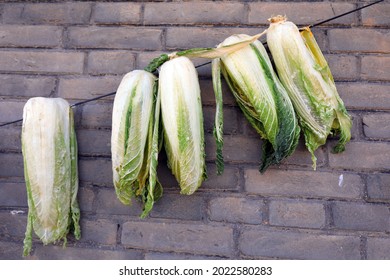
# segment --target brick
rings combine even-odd
[[[93,75],[110,74],[124,74],[131,71],[131,70],[135,69],[135,58],[134,54],[128,51],[91,51],[88,56],[88,73]]]
[[[83,159],[79,159],[79,180],[92,183],[95,185],[104,186],[113,186],[112,179],[112,168],[110,159],[98,158],[89,160]]]
[[[367,179],[367,185],[368,197],[373,200],[381,200],[390,201],[390,174],[376,174],[374,175],[369,175]]]
[[[364,26],[387,26],[387,28],[390,24],[390,19],[388,15],[390,14],[390,5],[385,3],[381,3],[383,4],[377,4],[375,5],[362,10],[361,12],[362,18],[362,22]]]
[[[23,243],[21,242],[13,243],[15,242],[6,242],[0,241],[0,259],[3,260],[20,260],[22,259],[23,249]]]
[[[225,226],[218,226],[190,223],[170,223],[160,222],[156,223],[144,222],[127,222],[123,224],[121,243],[127,247],[149,249],[161,251],[173,251],[179,253],[185,253],[186,252],[194,254],[215,255],[231,255],[233,251],[233,231],[231,227]]]
[[[24,177],[23,161],[22,154],[18,154],[10,153],[8,154],[4,153],[0,153],[0,177]]]
[[[337,202],[332,205],[333,220],[334,222],[334,227],[341,229],[359,230],[374,231],[390,231],[390,215],[389,208],[383,205],[368,204],[340,202]]]
[[[220,43],[225,39],[233,34],[242,33],[250,35],[258,34],[259,30],[258,29],[244,28],[232,28],[196,27],[172,27],[167,30],[166,37],[166,47],[169,49],[181,49],[209,47],[214,47]]]
[[[78,148],[79,155],[102,155],[111,156],[111,131],[103,130],[88,130],[84,129],[82,130],[77,130],[76,132],[77,136]]]
[[[361,76],[363,79],[372,80],[385,80],[389,81],[390,79],[389,73],[390,71],[390,56],[363,56],[362,59],[361,65],[362,69],[361,72]]]
[[[142,52],[137,52],[137,57],[136,61],[137,61],[136,65],[136,69],[143,69],[147,66],[148,66],[151,61],[155,58],[159,57],[162,53],[163,54],[167,52],[157,51],[140,51]]]
[[[117,249],[113,250],[97,248],[84,248],[72,247],[68,245],[65,249],[60,246],[45,246],[38,245],[34,250],[33,254],[32,259],[45,260],[117,260],[122,259],[135,260],[139,260],[143,258],[142,253],[132,250],[123,250]]]
[[[115,49],[127,49],[150,50],[158,50],[162,48],[161,42],[162,30],[150,28],[132,27],[70,27],[68,35],[68,47],[73,48],[84,48]]]
[[[21,129],[20,127],[8,126],[9,127],[5,126],[4,127],[0,127],[0,133],[3,137],[0,137],[0,149],[3,150],[19,152],[21,151]]]
[[[212,80],[208,79],[200,79],[201,96],[203,105],[211,105],[215,106],[215,97],[213,89]],[[223,104],[228,105],[237,105],[233,95],[230,90],[226,82],[222,79]]]
[[[149,3],[145,4],[144,24],[182,24],[235,24],[246,23],[246,10],[243,3],[214,3],[203,1],[201,2],[173,3]]]
[[[282,165],[294,165],[311,167],[313,164],[311,157],[311,155],[307,149],[305,145],[304,139],[300,139],[300,140],[296,149],[293,154],[288,157],[281,162]],[[315,155],[317,159],[316,162],[316,166],[319,167],[325,165],[326,161],[325,153],[324,149],[321,147],[315,151]]]
[[[275,15],[286,15],[288,19],[298,25],[306,25],[313,24],[320,21],[351,10],[355,8],[355,5],[351,3],[332,3],[326,2],[324,3],[318,2],[312,3],[295,3],[292,5],[289,3],[250,3],[249,6],[250,11],[249,14],[249,24],[263,24],[268,25],[268,19]],[[357,18],[356,13],[328,22],[327,25],[348,25],[357,23]]]
[[[5,212],[0,212],[0,220],[2,221],[0,225],[0,235],[8,237],[13,237],[13,238],[17,237],[24,238],[27,222],[27,211],[23,210],[8,210]]]
[[[236,134],[238,131],[238,119],[237,115],[241,113],[238,108],[239,107],[226,107],[226,105],[223,109],[224,122],[223,133],[226,134]],[[203,107],[204,127],[205,131],[212,133],[214,129],[215,121],[215,107]]]
[[[292,200],[272,200],[269,205],[269,224],[272,225],[288,227],[315,228],[323,228],[325,225],[325,208],[323,204],[318,202],[307,202]]]
[[[224,137],[223,155],[225,163],[254,163],[258,164],[260,162],[262,150],[261,149],[261,140],[256,138],[249,138],[241,136],[232,135]],[[215,154],[216,148],[215,140],[213,136],[209,134],[205,135],[206,143],[206,160],[215,160],[216,156]]]
[[[341,55],[327,54],[329,55],[325,55],[325,57],[328,63],[330,69],[335,80],[354,80],[359,78],[358,62],[358,58],[354,56],[346,55]]]
[[[91,220],[81,219],[80,223],[81,229],[81,237],[79,242],[84,242],[101,244],[110,245],[116,244],[116,239],[118,227],[118,224],[111,221],[100,219],[95,220]]]
[[[344,152],[337,154],[329,153],[329,163],[331,167],[338,168],[352,169],[369,170],[388,170],[390,167],[390,157],[388,156],[390,153],[390,147],[389,143],[383,143],[377,142],[373,143],[361,142],[351,142],[346,145],[346,149]]]
[[[357,52],[364,52],[373,53],[377,52],[382,53],[390,53],[390,33],[379,30],[365,29],[355,29],[332,29],[328,31],[329,39],[330,50],[334,51]]]
[[[102,102],[101,101],[82,105],[82,109],[81,126],[85,127],[94,128],[111,128],[112,122],[112,102],[108,103],[109,102]],[[104,98],[108,100],[113,98]],[[112,86],[114,88],[114,82]]]
[[[365,136],[371,138],[376,138],[389,139],[390,137],[390,114],[387,114],[384,113],[380,114],[376,114],[364,115],[363,118],[363,127]]]
[[[390,109],[390,98],[389,100],[390,85],[386,84],[372,83],[360,83],[338,83],[337,86],[340,95],[346,105],[347,109],[366,110],[386,110]]]
[[[27,196],[26,187],[24,182],[16,182],[18,183],[9,182],[11,183],[3,182],[1,183],[0,184],[0,205],[3,207],[27,207]]]
[[[210,220],[237,223],[260,224],[262,221],[264,213],[263,212],[264,203],[263,200],[247,198],[235,197],[218,197],[210,200],[209,205],[209,214]]]
[[[40,24],[79,24],[88,23],[91,11],[91,3],[70,3],[42,3],[20,4],[9,4],[4,6],[3,22],[7,23]]]
[[[95,8],[94,6],[93,20],[95,23],[104,24],[118,24],[116,23],[125,24],[135,24],[140,23],[141,15],[141,5],[138,3],[96,3]]]
[[[0,123],[3,123],[13,121],[19,119],[21,119],[23,115],[23,108],[25,104],[24,100],[11,101],[3,98],[0,103],[0,113],[1,111],[0,118]],[[13,126],[21,125],[20,124],[22,123],[18,123]]]
[[[90,187],[80,187],[79,185],[78,194],[78,198],[77,198],[81,212],[89,212],[93,211],[93,203],[95,196],[94,192],[93,191]]]
[[[286,231],[267,231],[255,228],[249,228],[244,230],[239,239],[239,248],[242,253],[247,256],[260,257],[271,257],[291,259],[312,259],[316,260],[335,259],[360,259],[360,241],[359,237],[346,236],[324,235]]]
[[[95,204],[96,206],[96,211],[98,214],[119,215],[139,216],[142,212],[142,207],[139,201],[133,200],[131,205],[125,205],[120,202],[116,195],[115,190],[112,186],[111,188],[99,188],[97,192]]]
[[[38,73],[56,73],[73,74],[82,73],[83,69],[84,54],[73,52],[58,52],[36,51],[0,51],[0,71],[15,72]]]
[[[239,176],[239,172],[238,168],[229,166],[226,163],[225,166],[224,173],[221,175],[217,175],[216,165],[212,164],[207,164],[207,173],[208,177],[203,183],[199,191],[206,190],[214,190],[218,191],[233,190],[237,190],[239,182],[238,181]]]
[[[172,194],[166,193],[155,203],[153,209],[150,213],[151,217],[159,218],[163,218],[185,220],[201,220],[203,217],[203,210],[205,207],[205,202],[203,196],[193,195],[189,196],[177,194]]]
[[[341,172],[300,171],[290,170],[286,170],[268,169],[264,174],[260,174],[257,169],[247,169],[245,172],[245,191],[249,193],[269,196],[298,196],[314,198],[315,197],[338,198],[359,199],[364,185],[363,181],[358,175]]]
[[[36,77],[16,75],[0,75],[0,82],[2,86],[0,90],[0,96],[11,96],[15,97],[18,96],[33,97],[37,96],[48,97],[54,92],[56,84],[55,78],[49,77]]]
[[[370,237],[368,238],[367,239],[367,259],[376,260],[389,260],[390,258],[390,239],[388,238],[380,238]]]
[[[212,256],[197,255],[189,254],[166,253],[161,253],[157,252],[147,253],[149,252],[145,253],[145,260],[219,260],[223,259],[222,257]]]
[[[60,78],[59,84],[58,95],[63,98],[68,99],[87,99],[96,97],[116,91],[118,87],[122,77],[112,76],[105,76],[103,77],[86,77],[64,78]]]
[[[62,32],[62,28],[53,26],[32,26],[6,25],[2,25],[0,28],[0,47],[46,47],[50,48],[59,46],[61,44]]]

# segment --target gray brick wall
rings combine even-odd
[[[181,196],[175,180],[166,165],[166,157],[162,151],[158,170],[165,194],[147,219],[140,220],[141,205],[135,200],[131,206],[124,206],[117,200],[112,184],[110,145],[112,97],[74,108],[79,148],[79,166],[82,239],[77,241],[70,236],[65,251],[60,244],[44,246],[35,238],[31,259],[281,259],[390,259],[390,74],[390,38],[389,3],[385,2],[317,27],[313,31],[329,63],[341,96],[353,118],[353,138],[342,154],[335,155],[330,153],[333,140],[317,151],[318,171],[312,171],[310,156],[301,142],[296,152],[279,166],[272,167],[262,176],[257,170],[261,152],[261,140],[242,115],[228,89],[224,83],[225,141],[224,152],[226,164],[225,174],[216,176],[215,145],[212,133],[215,107],[209,66],[199,68],[206,136],[206,155],[209,178],[193,196]],[[285,14],[293,21],[301,25],[314,23],[362,5],[368,1],[234,1],[152,1],[122,2],[96,1],[92,2],[36,1],[8,1],[0,5],[0,123],[21,118],[24,103],[32,96],[63,97],[71,102],[83,100],[115,91],[124,73],[144,67],[153,58],[162,53],[194,47],[211,47],[233,33],[255,34],[267,27],[267,18],[274,14]],[[0,128],[0,259],[20,259],[27,216],[27,207],[20,139],[20,123]],[[193,60],[197,65],[205,61]]]

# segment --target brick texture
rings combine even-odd
[[[279,257],[289,259],[360,259],[359,245],[360,241],[358,237],[327,235],[320,235],[296,232],[276,231],[266,231],[254,228],[248,228],[243,231],[240,237],[239,243],[239,248],[243,255],[258,257]]]
[[[313,170],[311,157],[301,136],[296,152],[261,175],[258,169],[262,155],[263,141],[244,116],[226,82],[222,79],[224,114],[224,173],[217,176],[215,139],[213,133],[216,106],[210,64],[208,59],[192,58],[197,67],[203,108],[207,178],[192,196],[181,195],[179,185],[168,166],[164,146],[159,155],[158,178],[164,188],[163,197],[157,202],[147,218],[141,220],[142,202],[135,198],[130,205],[123,205],[117,198],[112,180],[111,137],[113,95],[73,108],[78,145],[79,192],[77,196],[81,211],[82,238],[78,241],[69,233],[67,248],[62,249],[62,242],[46,246],[34,235],[32,255],[25,259],[142,259],[153,260],[196,259],[389,259],[390,205],[390,78],[389,73],[390,37],[389,4],[384,2],[312,28],[315,37],[329,64],[339,93],[353,119],[352,138],[344,153],[332,155],[331,150],[338,138],[330,136],[327,142],[316,151],[317,170]],[[363,1],[279,1],[194,1],[16,1],[2,1],[0,9],[0,125],[21,118],[25,102],[32,97],[62,97],[72,104],[116,91],[125,73],[146,67],[152,59],[166,53],[199,47],[214,47],[232,34],[242,33],[252,35],[262,32],[270,23],[266,20],[275,14],[284,14],[300,27],[318,22],[361,6]],[[22,122],[0,127],[0,259],[21,259],[28,209],[20,140]]]

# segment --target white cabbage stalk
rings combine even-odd
[[[25,104],[23,114],[22,141],[22,148],[24,163],[24,169],[29,208],[24,250],[24,256],[30,254],[32,243],[32,229],[45,245],[65,238],[73,222],[75,238],[80,239],[80,230],[79,223],[80,213],[77,201],[78,182],[77,163],[77,143],[74,128],[73,113],[67,101],[60,98],[47,98],[37,97],[31,99]]]
[[[134,70],[124,76],[118,88],[115,98],[113,107],[112,124],[111,149],[112,158],[113,180],[118,199],[125,204],[131,204],[131,198],[137,195],[141,195],[145,190],[145,185],[149,175],[150,161],[150,155],[154,122],[154,90],[156,78],[153,74],[142,70]]]
[[[193,64],[187,57],[178,57],[164,63],[161,68],[159,78],[159,91],[161,95],[161,106],[165,140],[165,145],[168,158],[168,164],[177,180],[181,189],[181,194],[191,194],[197,190],[205,178],[205,160],[204,141],[203,118],[199,83],[197,73]]]
[[[324,145],[329,134],[340,134],[340,139],[338,143],[334,148],[334,152],[340,152],[344,151],[346,143],[350,140],[351,134],[351,120],[340,97],[339,96],[331,73],[327,63],[310,30],[307,28],[300,32],[296,26],[280,15],[271,19],[271,23],[267,33],[267,42],[272,55],[281,81],[285,87],[292,101],[304,133],[306,145],[312,156],[314,170],[316,165],[316,159],[314,152],[319,146]]]

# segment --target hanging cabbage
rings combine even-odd
[[[161,195],[162,189],[156,177],[156,172],[158,152],[159,120],[159,100],[156,95],[156,77],[152,74],[146,71],[140,70],[134,70],[124,76],[119,86],[114,100],[112,120],[111,150],[112,158],[113,180],[117,196],[122,203],[127,205],[131,203],[131,199],[136,196],[141,196],[144,203],[148,200],[148,206],[142,215],[146,216],[151,209],[153,204]]]
[[[300,131],[291,101],[288,96],[286,91],[280,82],[273,69],[271,62],[263,45],[257,39],[249,45],[214,60],[212,68],[214,90],[216,95],[217,103],[215,134],[217,141],[217,147],[221,147],[222,131],[221,111],[218,108],[218,104],[221,104],[222,94],[220,75],[221,71],[244,115],[259,134],[264,139],[263,146],[263,157],[260,171],[264,172],[270,165],[279,163],[294,151],[298,142]],[[219,45],[218,48],[227,46],[250,40],[250,36],[242,34],[231,36]]]
[[[305,138],[306,145],[312,156],[313,164],[313,168],[316,169],[316,158],[314,154],[315,150],[320,146],[325,144],[329,134],[340,134],[340,140],[333,150],[336,153],[344,151],[346,143],[350,140],[351,134],[351,121],[349,116],[341,99],[338,94],[333,78],[328,65],[309,28],[305,28],[301,33],[292,22],[286,21],[286,17],[278,16],[271,19],[271,24],[267,31],[267,42],[278,72],[279,77],[286,89],[290,97],[295,109],[300,122]]]
[[[164,127],[165,145],[169,166],[177,180],[181,189],[181,193],[189,195],[196,191],[206,177],[204,142],[203,117],[199,85],[197,73],[193,64],[187,57],[177,57],[164,63],[161,68],[159,78],[159,93],[161,96],[161,106],[163,126]]]
[[[24,242],[24,256],[29,255],[32,247],[32,234],[33,230],[45,245],[62,239],[66,241],[66,237],[72,225],[76,239],[80,239],[80,230],[79,223],[80,213],[77,201],[78,182],[77,161],[77,143],[74,128],[73,113],[67,101],[60,98],[48,98],[36,97],[31,99],[24,105],[22,135],[22,150],[24,162],[24,170],[29,208],[26,234]]]

